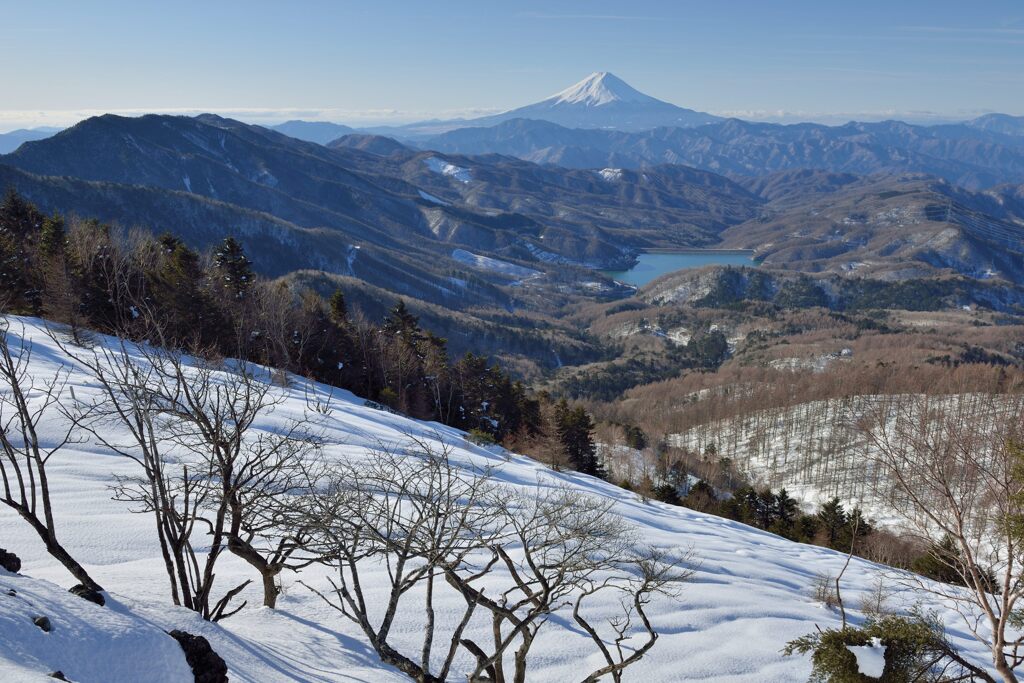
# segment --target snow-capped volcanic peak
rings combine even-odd
[[[553,104],[581,104],[587,106],[600,106],[618,102],[641,103],[657,102],[659,101],[636,90],[614,75],[608,72],[594,72],[583,80],[549,98],[545,102]]]
[[[717,116],[686,109],[641,93],[611,73],[595,72],[576,84],[544,100],[495,115],[472,120],[472,126],[490,126],[515,119],[531,119],[551,122],[563,127],[591,129],[600,128],[636,131],[649,130],[660,127],[693,127],[717,121]]]

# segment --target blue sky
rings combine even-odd
[[[916,120],[962,118],[991,110],[1024,115],[1024,2],[878,1],[733,1],[504,2],[476,1],[271,2],[222,0],[162,2],[0,0],[0,131],[26,125],[65,125],[94,112],[215,111],[257,122],[304,118],[362,124],[492,112],[540,100],[595,71],[611,71],[647,94],[693,109],[758,119],[835,121],[895,117]]]

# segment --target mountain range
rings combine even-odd
[[[107,115],[86,120],[45,140],[23,143],[16,152],[0,156],[0,189],[13,188],[45,211],[101,220],[125,228],[174,233],[196,249],[209,250],[230,234],[240,240],[260,274],[328,295],[340,287],[352,307],[377,320],[401,297],[429,329],[447,338],[451,353],[488,353],[530,371],[595,362],[603,352],[592,338],[562,317],[596,302],[620,299],[633,291],[598,272],[629,267],[642,250],[720,246],[751,249],[779,283],[805,272],[844,279],[960,278],[958,300],[1008,310],[1024,299],[1024,258],[1024,185],[1007,185],[982,192],[969,191],[935,177],[917,174],[861,176],[806,168],[733,178],[677,164],[640,167],[570,168],[499,155],[462,155],[414,148],[385,137],[356,133],[324,145],[299,140],[269,129],[211,115],[122,117]]]
[[[301,141],[268,129],[210,115],[195,118],[157,115],[129,118],[108,115],[89,119],[46,140],[27,143],[0,159],[0,187],[13,187],[44,209],[177,234],[197,248],[208,248],[231,233],[240,238],[260,271],[274,277],[310,270],[354,278],[387,291],[456,309],[484,306],[503,308],[532,295],[517,284],[523,271],[565,273],[567,269],[627,265],[639,249],[714,244],[723,229],[754,217],[763,201],[734,182],[715,174],[678,166],[613,177],[595,171],[542,166],[509,157],[444,155],[405,147],[390,140],[360,135],[346,137],[328,146]],[[588,278],[573,278],[572,289]]]
[[[608,72],[597,72],[543,101],[490,116],[365,129],[358,132],[387,136],[413,147],[457,154],[503,154],[538,163],[574,168],[613,168],[636,169],[665,164],[685,165],[727,175],[748,177],[781,171],[808,168],[861,175],[883,173],[927,173],[971,189],[984,189],[1001,183],[1024,183],[1024,118],[992,113],[961,123],[924,126],[895,121],[853,122],[838,126],[807,123],[784,125],[722,118],[669,104],[640,92]],[[322,143],[331,131],[328,124],[290,122],[276,128],[293,136]]]
[[[373,145],[375,154],[385,147],[393,151],[405,146],[456,154],[501,154],[539,163],[574,168],[644,168],[662,164],[685,165],[722,174],[748,177],[785,170],[810,168],[842,173],[866,174],[915,172],[932,174],[973,190],[1005,183],[1024,183],[1024,117],[992,113],[958,124],[921,126],[892,121],[831,126],[810,123],[785,125],[726,119],[670,104],[640,92],[609,72],[597,72],[543,101],[475,119],[434,120],[405,125],[358,129],[331,122],[292,120],[270,128],[289,137],[325,145],[350,134],[364,137],[347,141],[344,146]],[[0,153],[12,152],[23,142],[51,136],[56,129],[31,129],[0,135]],[[390,137],[397,142],[381,141],[380,136]]]
[[[719,173],[752,176],[784,170],[807,168],[857,174],[917,172],[933,174],[974,190],[1001,183],[1024,183],[1024,137],[968,124],[917,126],[895,121],[827,126],[816,124],[779,125],[730,119],[693,128],[658,128],[642,132],[572,129],[545,121],[517,119],[492,126],[456,129],[418,142],[424,147],[450,153],[473,154],[502,153],[536,162],[579,168],[609,167],[638,168],[661,164],[683,164]]]
[[[28,141],[0,159],[0,187],[13,187],[45,209],[178,235],[201,250],[232,234],[241,239],[259,271],[271,277],[299,277],[326,289],[331,278],[349,278],[376,293],[366,301],[400,295],[450,311],[542,309],[572,296],[616,296],[616,286],[594,270],[628,267],[642,250],[718,246],[753,249],[766,267],[895,279],[945,272],[1013,282],[1024,279],[1024,140],[1013,117],[991,115],[963,124],[925,127],[896,122],[785,126],[690,116],[692,126],[633,131],[569,126],[520,117],[405,142],[329,123],[294,121],[267,128],[207,114],[198,116],[94,117],[45,139]],[[601,72],[543,102],[500,115],[591,116],[590,122],[672,107],[638,92],[612,75]]]
[[[261,271],[274,277],[308,269],[353,276],[389,291],[459,308],[484,303],[509,305],[516,268],[487,267],[488,260],[452,256],[458,251],[543,273],[552,269],[622,267],[640,250],[724,245],[756,249],[767,264],[816,270],[849,268],[848,262],[872,264],[862,272],[896,273],[893,263],[908,258],[919,268],[950,268],[967,274],[1018,272],[991,244],[1014,245],[1024,224],[1021,188],[1016,184],[976,193],[922,174],[864,173],[875,167],[864,160],[855,173],[785,168],[788,164],[764,162],[762,174],[725,176],[677,164],[641,167],[570,168],[498,155],[467,155],[415,149],[383,137],[352,133],[326,145],[304,142],[269,129],[211,115],[123,117],[107,115],[85,121],[46,140],[30,142],[0,159],[0,184],[11,185],[45,208],[161,231],[172,230],[202,249],[231,233],[243,238]],[[920,133],[910,127],[875,125],[869,134],[914,139]],[[854,253],[849,246],[866,240],[874,244],[898,241],[906,247]],[[751,125],[731,121],[702,127],[706,130]],[[931,237],[948,229],[959,236],[935,242]],[[497,127],[538,126],[537,122],[518,120]],[[580,136],[635,135],[578,130]],[[921,241],[931,245],[926,253],[913,246]],[[924,225],[911,234],[908,225]]]

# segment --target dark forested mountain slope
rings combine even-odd
[[[379,140],[353,146],[347,137],[330,148],[294,139],[267,129],[209,115],[194,118],[163,116],[126,118],[107,115],[88,120],[48,140],[27,144],[0,162],[39,176],[68,176],[89,181],[141,186],[188,193],[266,214],[304,228],[340,231],[348,243],[403,250],[410,244],[448,254],[452,244],[515,259],[620,264],[633,248],[711,243],[724,228],[754,216],[761,200],[727,179],[705,172],[679,168],[653,169],[630,179],[600,172],[544,168],[512,158],[444,157],[391,144],[385,157]],[[168,220],[156,220],[157,228],[172,229]]]

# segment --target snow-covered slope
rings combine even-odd
[[[381,665],[355,628],[286,574],[278,610],[259,609],[260,594],[250,587],[248,608],[219,625],[207,624],[185,610],[171,607],[161,561],[148,516],[131,514],[124,504],[112,501],[107,487],[115,476],[133,472],[135,465],[86,441],[56,455],[50,465],[60,535],[67,547],[111,593],[113,606],[99,609],[40,580],[70,586],[71,578],[43,550],[33,532],[6,509],[0,511],[0,540],[24,559],[23,577],[0,575],[0,587],[11,587],[38,607],[0,607],[0,679],[32,680],[59,668],[73,681],[113,683],[144,680],[185,680],[171,641],[161,639],[156,629],[179,628],[206,636],[229,664],[231,681],[405,681],[406,677]],[[657,599],[648,610],[661,635],[652,652],[626,672],[625,680],[649,683],[688,681],[805,681],[811,668],[807,659],[781,656],[780,650],[789,639],[838,623],[838,616],[810,598],[810,587],[818,573],[838,573],[846,558],[826,549],[793,543],[729,520],[639,499],[632,493],[587,476],[549,470],[528,458],[468,443],[460,431],[374,409],[347,392],[334,391],[334,412],[310,417],[306,406],[310,387],[295,377],[290,388],[273,388],[285,401],[258,424],[259,429],[275,430],[295,419],[316,419],[327,440],[327,458],[364,458],[381,443],[402,444],[412,437],[453,446],[452,459],[461,465],[489,465],[498,481],[526,493],[564,484],[613,502],[615,511],[640,529],[642,541],[667,550],[691,550],[697,565],[679,600]],[[556,620],[533,648],[531,681],[575,681],[597,664],[598,656],[588,639],[568,622]],[[13,319],[11,341],[24,334],[36,345],[30,371],[41,380],[69,361],[45,335],[40,321]],[[884,568],[854,559],[844,579],[844,599],[855,608]],[[986,662],[984,652],[968,638],[951,610],[939,605],[955,643],[977,662]],[[218,571],[216,591],[253,576],[247,565],[227,555]],[[422,616],[401,614],[392,637],[405,649],[416,647]],[[34,609],[53,611],[55,631],[43,635],[26,617]],[[439,596],[438,619],[450,620],[461,614],[462,598]],[[69,382],[80,399],[94,391],[86,374],[74,368]],[[327,587],[324,570],[305,569],[300,577],[312,586]],[[369,577],[371,596],[383,588],[384,568]],[[138,677],[134,667],[153,665],[164,677]],[[462,680],[469,662],[458,658],[450,680]],[[117,669],[104,665],[114,652],[130,661]],[[488,621],[474,618],[469,631],[487,633]],[[601,608],[614,615],[617,604],[613,597]]]
[[[0,571],[0,678],[9,683],[16,681],[53,680],[47,675],[60,670],[73,680],[145,680],[154,683],[172,683],[188,679],[191,672],[177,643],[150,621],[116,600],[108,600],[104,608],[71,594],[53,583]],[[46,617],[50,622],[51,631],[45,632],[34,625],[33,618]],[[8,536],[10,520],[5,518],[4,536]]]
[[[936,425],[949,414],[967,422],[993,427],[993,416],[1019,414],[1024,397],[966,393],[950,395],[901,394],[891,395],[857,394],[747,412],[737,417],[693,424],[684,432],[670,435],[669,440],[673,445],[701,453],[712,447],[719,456],[728,458],[747,479],[775,490],[785,487],[790,495],[814,507],[836,496],[849,506],[858,506],[879,525],[897,526],[901,518],[891,509],[892,486],[877,467],[878,448],[859,428],[860,419],[883,417],[891,430],[919,424],[927,414]],[[729,387],[737,395],[741,395],[743,387]]]
[[[458,166],[438,157],[428,157],[424,162],[431,171],[453,178],[462,183],[469,183],[472,179],[472,175],[469,170]]]

